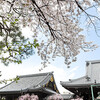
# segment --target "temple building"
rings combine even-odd
[[[59,93],[59,92],[56,85],[53,74],[53,72],[48,72],[50,73],[43,73],[28,75],[19,76],[18,75],[19,79],[16,83],[16,81],[12,81],[11,83],[6,85],[0,89],[0,95],[1,97],[5,97],[6,99],[7,100],[15,100],[20,96],[27,93],[32,94],[33,92],[36,96],[37,94],[39,98],[39,100],[42,100],[46,97],[53,94],[58,93]]]
[[[98,95],[98,92],[100,92],[100,60],[95,60],[97,61],[86,61],[86,75],[77,79],[69,79],[69,81],[67,82],[61,81],[61,85],[68,90],[72,92],[76,95],[78,95],[82,97],[83,97],[84,100],[94,100],[94,97],[95,99]]]

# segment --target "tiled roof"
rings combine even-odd
[[[9,84],[5,86],[0,89],[0,95],[2,93],[17,92],[33,91],[34,91],[43,87],[43,85],[44,85],[49,82],[51,78],[53,75],[53,73],[51,72],[47,73],[41,73],[37,74],[27,75],[19,76],[19,79],[17,83],[14,81]]]
[[[69,81],[67,82],[61,82],[63,81],[60,82],[63,87],[77,87],[88,86],[96,83],[94,82],[92,82],[90,78],[89,80],[87,76],[85,76],[75,79],[69,79]]]
[[[100,60],[92,60],[94,61],[90,60],[92,61],[87,61],[85,62],[89,64],[86,64],[86,75],[82,77],[75,79],[69,79],[69,81],[67,82],[61,82],[61,85],[66,88],[67,88],[71,87],[69,88],[74,87],[85,87],[83,86],[87,87],[94,84],[100,84]]]
[[[85,62],[97,63],[100,63],[100,60],[92,60],[88,61]]]

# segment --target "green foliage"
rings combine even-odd
[[[39,46],[39,42],[38,44],[36,39],[34,39],[34,46],[35,48]]]
[[[2,97],[1,100],[6,100],[6,98],[4,97]]]
[[[18,76],[12,80],[16,81],[17,84],[19,79],[20,81],[20,79]]]
[[[3,18],[1,24],[2,22],[2,27],[0,29],[0,38],[2,38],[2,40],[0,40],[0,59],[2,62],[3,63],[6,65],[8,65],[10,63],[15,62],[13,63],[18,63],[18,64],[22,63],[22,60],[27,58],[31,55],[34,54],[34,49],[32,48],[35,48],[39,46],[39,44],[38,44],[36,39],[30,42],[28,38],[25,38],[25,36],[23,36],[22,31],[20,27],[18,22],[19,20],[20,19],[16,18],[12,20],[11,19],[12,14],[7,14],[9,15],[5,18]]]

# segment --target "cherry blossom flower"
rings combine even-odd
[[[38,96],[33,94],[30,96],[29,94],[25,94],[25,95],[20,96],[18,100],[39,100]]]

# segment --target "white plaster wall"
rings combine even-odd
[[[100,63],[95,63],[97,64],[91,64],[91,78],[92,82],[95,82],[96,79],[96,83],[100,83]]]
[[[86,74],[89,78],[90,77],[91,80],[94,84],[96,80],[96,83],[100,83],[100,62],[88,62],[89,64],[90,65],[86,66]]]

